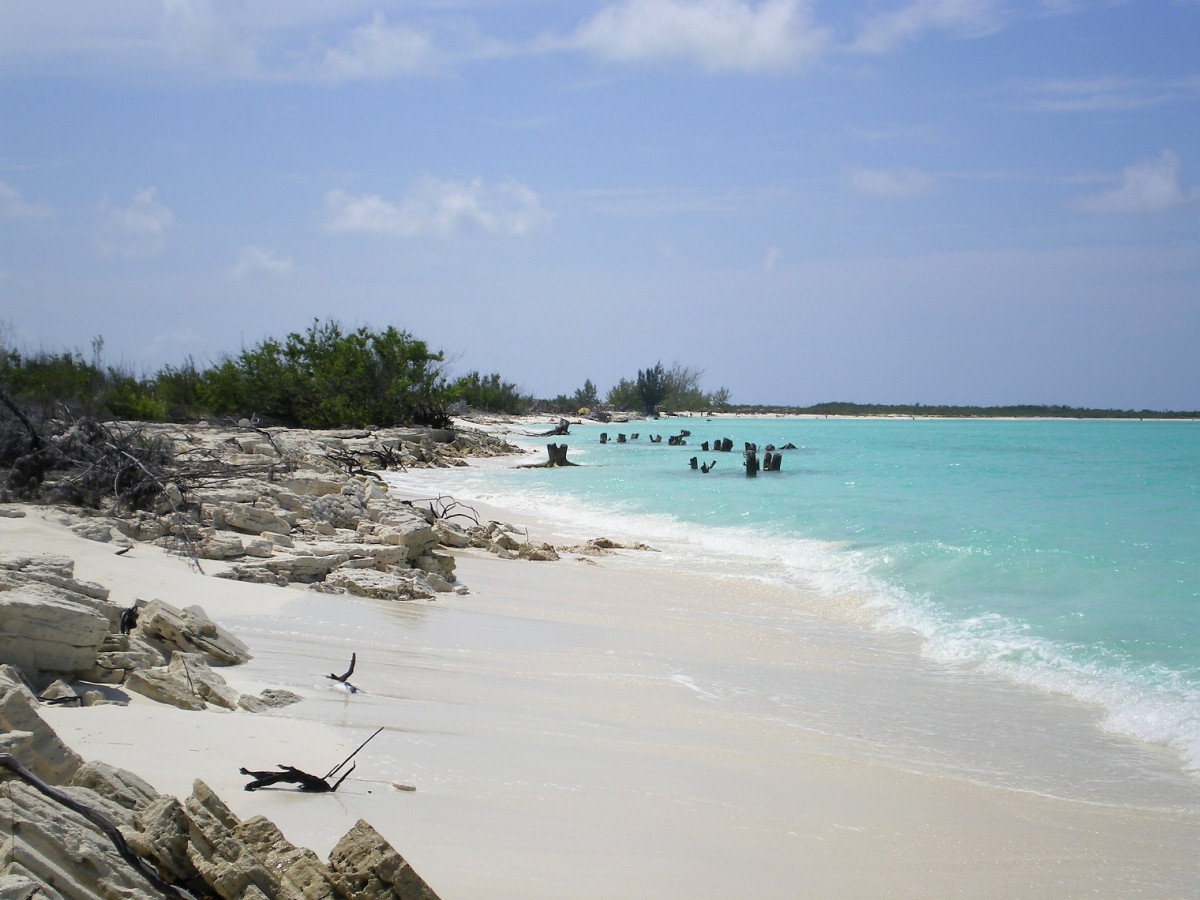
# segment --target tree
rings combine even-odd
[[[576,390],[571,402],[576,410],[583,408],[593,408],[599,405],[599,399],[596,387],[590,379],[586,379],[582,388]]]
[[[530,405],[530,399],[522,395],[515,384],[502,381],[501,376],[497,373],[482,377],[477,370],[455,380],[449,389],[448,396],[452,402],[461,400],[469,406],[478,410],[516,415],[524,413]]]
[[[668,396],[670,389],[667,373],[660,360],[653,368],[638,371],[636,385],[638,397],[642,405],[643,412],[648,415],[654,415],[660,403]]]
[[[253,412],[285,424],[313,428],[402,424],[447,425],[446,386],[442,371],[443,354],[431,352],[425,343],[391,326],[378,333],[363,327],[347,333],[336,320],[323,323],[316,319],[304,334],[290,333],[283,343],[271,338],[233,358],[226,358],[206,373],[202,399],[213,412],[247,415]]]

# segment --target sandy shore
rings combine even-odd
[[[46,719],[81,755],[135,770],[161,791],[186,795],[194,778],[206,780],[240,817],[267,814],[291,840],[323,854],[361,816],[383,833],[442,897],[968,897],[1200,896],[1200,805],[1082,802],[996,788],[858,757],[844,741],[713,704],[693,672],[747,661],[828,677],[848,662],[801,633],[766,638],[726,615],[733,594],[744,609],[772,601],[769,588],[639,568],[635,554],[551,563],[507,561],[469,550],[458,554],[458,575],[471,594],[399,604],[233,582],[199,575],[184,562],[145,544],[122,556],[65,530],[50,511],[30,507],[25,519],[0,519],[3,549],[70,555],[78,577],[109,586],[115,603],[158,597],[180,607],[196,603],[252,647],[253,662],[221,674],[244,691],[272,685],[300,692],[304,702],[269,714],[178,711],[133,696],[130,706],[43,710]],[[281,790],[246,793],[237,767],[266,768],[282,762],[323,774],[380,726],[386,730],[358,757],[358,768],[336,794],[311,796]],[[358,653],[357,694],[350,695],[322,676],[343,669],[352,651]]]

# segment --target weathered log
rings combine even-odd
[[[777,472],[781,470],[781,465],[783,456],[782,452],[777,451],[774,455],[771,462],[770,471]]]
[[[600,435],[600,444],[608,444],[608,436],[607,432],[602,432]]]
[[[700,468],[702,472],[707,474],[709,472],[714,468],[716,464],[716,460],[714,460],[708,464],[702,464]]]
[[[731,452],[732,450],[733,443],[732,439],[724,438],[721,443],[720,450],[723,452]]]
[[[702,442],[701,448],[703,452],[709,452],[710,448],[709,441]]]
[[[626,443],[627,437],[626,439],[626,434],[622,433],[618,433],[617,439],[617,443]]]
[[[762,465],[762,469],[764,472],[768,472],[772,470],[774,455],[771,450],[768,449],[763,456]]]
[[[541,433],[536,436],[566,436],[569,432],[569,421],[564,418],[560,418],[559,422],[554,428],[549,431]]]
[[[690,458],[689,463],[691,469],[695,471],[698,467],[698,458],[694,456]]]

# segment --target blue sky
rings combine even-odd
[[[795,0],[427,0],[423,2],[280,0],[0,0],[0,330],[25,350],[89,349],[101,334],[106,361],[142,372],[192,356],[199,365],[320,319],[405,329],[447,353],[452,373],[497,372],[539,397],[574,392],[588,377],[603,390],[659,360],[704,370],[705,388],[729,387],[734,402],[1054,403],[1113,408],[1200,409],[1200,0],[850,0],[836,3]]]

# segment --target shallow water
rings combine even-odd
[[[572,426],[570,458],[582,465],[564,470],[512,469],[508,464],[389,476],[417,494],[427,486],[544,518],[562,532],[646,540],[659,549],[639,564],[708,574],[737,573],[792,589],[789,604],[758,609],[746,627],[786,632],[822,623],[847,654],[863,653],[866,678],[851,702],[841,700],[843,677],[822,685],[811,672],[799,687],[753,669],[689,675],[701,689],[786,719],[803,708],[806,726],[861,740],[875,755],[893,753],[911,767],[932,767],[1056,795],[1135,782],[1135,793],[1165,803],[1191,788],[1171,778],[1171,767],[1200,768],[1200,423],[1108,421],[672,419],[619,426],[640,439],[618,445],[616,426]],[[746,478],[739,453],[705,453],[699,445],[723,437],[764,446],[792,444],[779,471]],[[928,690],[946,692],[945,716],[934,722],[914,722],[902,712],[914,677]],[[1074,713],[1090,737],[1077,746],[1055,744],[1053,721],[1063,715],[1062,697],[1080,702]],[[683,448],[648,442],[650,433],[671,434],[691,430]],[[691,456],[718,463],[708,475],[688,468]],[[987,697],[955,695],[964,683]],[[546,439],[522,439],[538,450]]]

